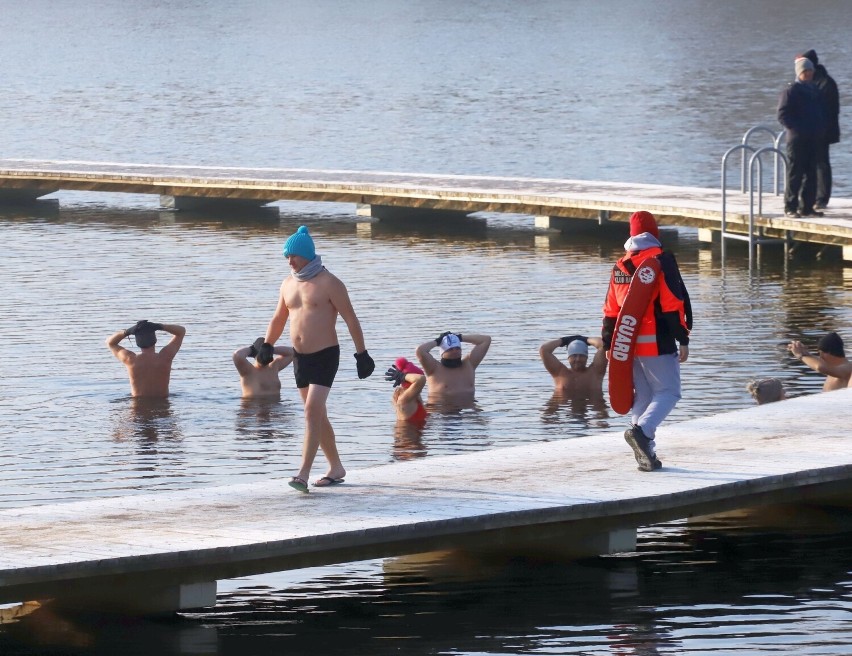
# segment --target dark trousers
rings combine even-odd
[[[822,143],[817,150],[816,167],[816,182],[815,201],[817,205],[823,206],[827,206],[831,197],[832,185],[832,173],[829,154],[830,144],[826,143]]]
[[[794,212],[798,211],[803,214],[812,213],[816,195],[816,175],[817,153],[821,140],[810,137],[798,136],[788,139],[787,148],[788,163],[785,196],[785,211]]]

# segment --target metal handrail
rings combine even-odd
[[[748,232],[749,254],[749,262],[753,261],[754,245],[766,243],[785,243],[785,239],[771,238],[764,238],[762,227],[757,238],[754,233],[754,180],[755,164],[757,168],[758,214],[762,216],[762,163],[761,154],[768,152],[774,152],[776,160],[781,157],[784,161],[785,173],[788,165],[787,158],[777,147],[763,147],[752,154],[749,163],[749,228]]]
[[[780,142],[784,135],[784,131],[777,132],[771,127],[764,125],[750,127],[744,134],[741,141],[742,145],[748,145],[750,139],[754,134],[761,133],[768,134],[771,138],[773,146],[778,150]],[[774,159],[774,187],[775,195],[779,195],[780,191],[779,160],[777,152]],[[741,193],[747,192],[746,177],[747,171],[745,153],[743,150],[741,161]]]
[[[778,147],[768,146],[756,150],[750,145],[744,143],[731,148],[723,155],[721,167],[722,209],[721,233],[723,248],[726,239],[735,239],[748,242],[749,248],[749,259],[750,265],[754,257],[754,248],[755,244],[772,243],[784,243],[784,239],[764,238],[762,228],[759,235],[755,235],[755,226],[754,195],[756,186],[758,193],[758,214],[762,216],[763,172],[763,166],[761,157],[764,153],[773,152],[775,158],[776,182],[778,178],[778,162],[783,160],[785,175],[788,164],[786,156]],[[743,160],[747,150],[751,153],[748,164],[749,216],[748,230],[747,235],[727,232],[727,164],[730,156],[737,151],[742,151]],[[755,167],[757,171],[757,183],[755,186]],[[775,140],[781,140],[779,135]]]
[[[746,143],[742,143],[729,149],[722,157],[721,170],[722,211],[721,226],[721,231],[723,238],[723,242],[726,235],[726,205],[727,199],[726,168],[729,156],[739,150],[743,150],[742,158],[745,162],[745,151],[747,150],[754,154],[756,149]],[[744,177],[742,181],[743,187],[742,191],[745,192],[745,181]]]

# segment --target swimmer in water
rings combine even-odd
[[[127,368],[133,397],[168,398],[172,362],[181,347],[185,332],[185,327],[175,324],[162,324],[141,320],[129,328],[117,332],[107,338],[106,343],[111,352]],[[172,334],[171,340],[158,353],[155,347],[157,340],[155,331],[163,331]],[[120,345],[120,341],[131,336],[135,338],[136,344],[141,350],[138,354]]]
[[[280,398],[280,385],[279,372],[290,364],[294,358],[293,349],[285,346],[274,346],[264,341],[264,337],[260,337],[250,346],[241,348],[236,350],[232,355],[233,362],[240,375],[242,391],[242,398]],[[250,362],[248,358],[254,358],[254,363]]]
[[[417,426],[424,426],[428,415],[421,397],[421,393],[426,383],[426,376],[421,369],[400,356],[384,375],[386,380],[394,383],[392,401],[396,411],[397,421],[404,422]]]

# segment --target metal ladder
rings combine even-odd
[[[774,192],[776,196],[780,194],[780,166],[783,161],[785,177],[788,164],[786,156],[779,147],[784,135],[784,130],[777,133],[765,125],[751,127],[743,136],[742,143],[729,149],[722,157],[721,170],[722,211],[721,230],[723,251],[726,238],[749,242],[749,263],[753,260],[756,245],[772,243],[786,243],[786,239],[765,237],[762,226],[755,231],[754,219],[755,215],[754,199],[755,195],[755,168],[757,173],[757,189],[758,215],[762,215],[763,173],[763,164],[761,156],[767,153],[774,153]],[[741,151],[741,193],[749,192],[749,221],[747,234],[735,233],[727,231],[727,166],[730,156],[737,151]],[[768,133],[772,139],[772,146],[757,148],[749,144],[750,137],[758,133]],[[746,152],[751,153],[746,165]]]

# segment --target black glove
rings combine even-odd
[[[442,333],[435,339],[436,346],[440,346],[440,345],[444,338],[453,333],[450,331],[446,331]]]
[[[394,388],[402,384],[405,380],[405,373],[399,369],[394,365],[393,365],[386,371],[385,378],[386,381],[394,383]]]
[[[124,336],[127,337],[136,334],[143,325],[147,323],[147,320],[140,320],[135,324],[124,331]]]
[[[258,337],[249,348],[249,357],[256,358],[261,348],[264,343],[264,337]]]
[[[561,346],[565,347],[569,345],[572,341],[579,340],[583,342],[588,346],[588,338],[584,336],[578,334],[576,335],[566,336],[561,338]]]
[[[356,361],[357,370],[359,379],[364,379],[370,376],[373,372],[375,368],[375,364],[373,360],[366,350],[362,352],[354,354]]]
[[[274,358],[274,347],[269,342],[263,342],[259,348],[256,359],[261,365],[266,365],[272,362]]]

